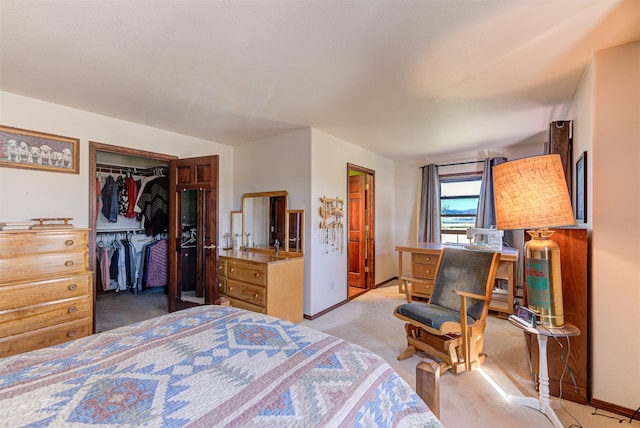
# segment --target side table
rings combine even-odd
[[[538,326],[535,328],[526,326],[509,318],[509,321],[514,325],[528,332],[536,335],[539,348],[539,398],[515,396],[510,395],[506,398],[513,403],[533,408],[546,415],[556,428],[564,428],[552,407],[549,398],[549,380],[547,358],[547,341],[549,337],[574,337],[580,335],[580,330],[573,325],[566,322],[562,328],[547,328]]]

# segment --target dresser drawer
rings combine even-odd
[[[266,314],[266,308],[262,306],[258,306],[253,304],[248,303],[244,301],[232,298],[229,298],[231,306],[237,308],[244,309],[250,311],[259,313]]]
[[[437,265],[439,260],[439,254],[421,253],[412,253],[412,262],[413,264],[418,263],[422,264]]]
[[[88,295],[84,297],[74,298],[55,301],[4,311],[0,311],[0,337],[10,336],[33,330],[39,329],[53,325],[89,317],[91,312],[91,302]]]
[[[230,297],[236,298],[255,305],[262,306],[266,306],[265,292],[265,288],[258,286],[242,283],[228,279],[227,284],[227,295]]]
[[[90,317],[82,319],[64,323],[7,337],[0,338],[0,357],[9,356],[66,342],[71,340],[90,335],[92,330],[92,322]]]
[[[427,298],[431,296],[434,287],[434,283],[432,282],[413,281],[411,290],[412,294],[419,297],[423,297]]]
[[[0,311],[17,308],[24,306],[29,306],[51,301],[90,295],[92,280],[92,273],[84,273],[80,274],[61,278],[28,282],[13,283],[5,285],[0,285]]]
[[[85,230],[66,230],[64,231],[30,231],[8,232],[0,234],[0,258],[20,256],[21,255],[33,255],[37,253],[62,252],[69,251],[86,251],[88,247],[88,236]]]
[[[0,278],[3,283],[12,282],[36,277],[59,276],[74,274],[88,270],[88,258],[86,252],[62,252],[58,253],[51,253],[37,254],[26,256],[20,256],[12,258],[0,258]]]
[[[220,278],[226,278],[227,276],[227,261],[226,259],[218,258],[218,265],[217,270],[219,279]]]
[[[412,276],[416,278],[427,279],[431,280],[435,279],[436,270],[438,265],[433,265],[418,263],[414,263],[412,267]]]
[[[227,272],[227,278],[230,279],[247,282],[253,284],[264,286],[267,284],[267,274],[266,267],[263,265],[246,263],[237,263],[228,261]]]

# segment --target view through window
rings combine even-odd
[[[475,226],[480,189],[482,180],[482,172],[473,172],[475,173],[440,175],[441,207],[441,242],[446,243],[467,243],[469,242],[466,236],[466,230]]]

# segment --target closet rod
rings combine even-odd
[[[439,167],[452,166],[460,165],[471,164],[483,163],[486,161],[482,160],[479,160],[481,161],[471,161],[454,163],[444,164],[440,164],[436,165]],[[420,168],[424,168],[428,165],[423,165],[425,166],[421,166]]]
[[[135,234],[142,233],[146,233],[146,230],[137,228],[130,228],[128,229],[110,229],[96,230],[96,233],[103,233],[107,234],[109,233],[113,234],[122,233],[131,233]]]

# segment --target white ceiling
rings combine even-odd
[[[396,160],[451,151],[493,148],[544,139],[549,121],[566,118],[568,107],[593,51],[640,39],[640,0],[614,1],[610,0],[386,1],[101,1],[14,1],[0,0],[0,89],[6,91],[230,145],[252,141],[302,127],[313,127]]]

